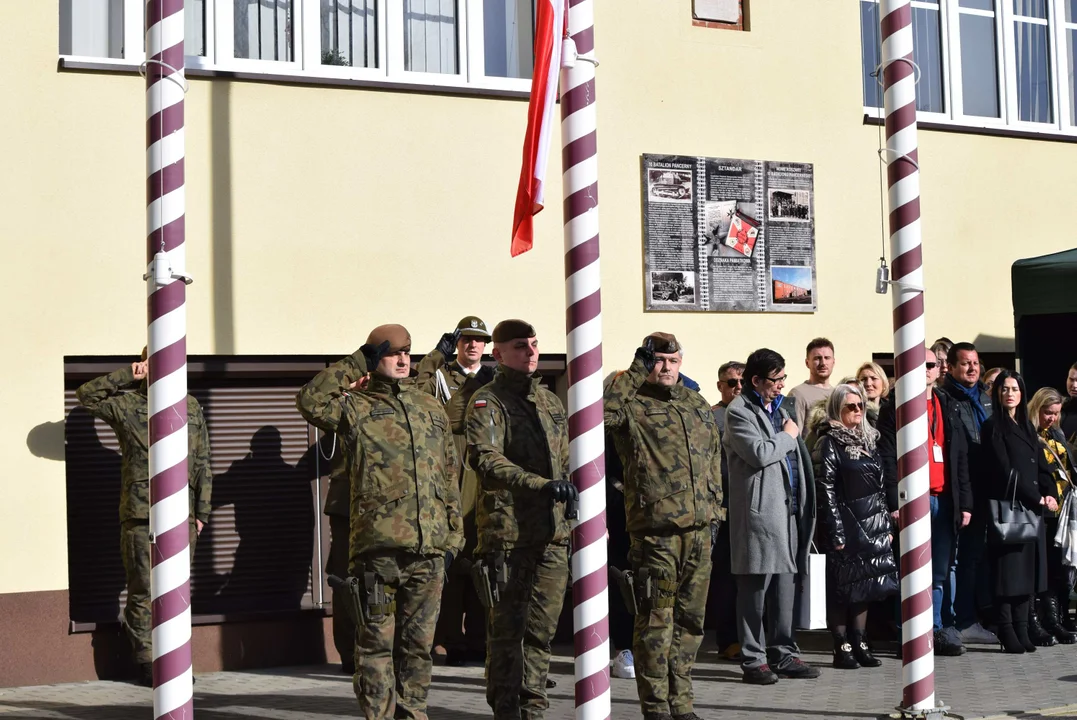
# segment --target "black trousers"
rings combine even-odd
[[[712,555],[712,571],[708,599],[708,611],[714,621],[718,648],[722,649],[739,641],[736,604],[737,600],[737,583],[731,571],[731,552],[729,523],[722,523]]]

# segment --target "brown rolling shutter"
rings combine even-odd
[[[125,575],[120,553],[119,507],[120,497],[120,463],[119,444],[111,428],[104,421],[97,420],[79,405],[73,388],[64,393],[67,496],[68,558],[71,621],[76,622],[113,622],[117,620],[125,598]]]
[[[315,549],[315,471],[311,430],[295,409],[296,380],[283,383],[263,378],[228,379],[191,377],[190,392],[203,406],[210,437],[214,478],[211,519],[200,537],[192,569],[192,604],[196,616],[291,610],[312,607],[311,562]],[[122,609],[125,581],[119,550],[119,522],[120,460],[115,435],[105,423],[95,420],[78,405],[71,382],[65,394],[69,569],[71,620],[76,623],[116,622]]]
[[[311,560],[314,548],[315,510],[313,471],[308,452],[311,440],[307,424],[294,407],[298,386],[269,387],[246,384],[227,387],[192,387],[192,392],[202,405],[209,429],[213,472],[212,515],[200,538],[194,562],[192,601],[195,614],[209,614],[297,609],[311,606]]]

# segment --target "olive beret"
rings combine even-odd
[[[492,338],[495,343],[507,342],[514,339],[523,338],[532,338],[536,336],[536,332],[533,326],[522,320],[513,319],[500,322],[494,329]]]

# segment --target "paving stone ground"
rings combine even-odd
[[[883,666],[874,670],[841,671],[830,668],[828,653],[807,650],[804,660],[823,666],[822,678],[814,681],[785,680],[766,688],[743,685],[737,665],[720,661],[712,646],[705,645],[694,672],[697,714],[706,719],[741,720],[871,720],[888,715],[900,701],[901,661],[883,656]],[[968,654],[958,658],[936,659],[937,695],[961,717],[1077,718],[1077,646],[1042,649],[1033,655],[1005,656],[992,648],[972,645]],[[195,689],[195,713],[197,720],[328,720],[359,717],[350,679],[340,674],[337,666],[326,665],[256,671],[198,674]],[[152,718],[151,691],[130,684],[102,681],[46,686],[0,689],[0,720],[120,720]],[[430,690],[430,720],[473,720],[490,717],[481,667],[450,668],[438,666]],[[571,663],[570,648],[559,648],[551,669],[558,686],[552,690],[548,720],[567,720],[573,717]],[[613,720],[640,719],[634,680],[612,680]]]

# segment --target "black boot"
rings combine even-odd
[[[996,608],[998,621],[996,629],[996,633],[1000,641],[1001,648],[1004,653],[1017,654],[1025,654],[1025,648],[1017,636],[1012,620],[1012,606],[1009,602],[997,601]]]
[[[1027,653],[1031,653],[1036,652],[1037,647],[1029,635],[1029,627],[1027,622],[1018,622],[1013,624],[1013,629],[1018,641]]]
[[[138,667],[138,672],[137,683],[145,687],[153,687],[153,681],[152,662],[148,663],[140,663]]]
[[[1024,646],[1017,637],[1013,625],[1008,623],[999,623],[996,632],[1001,644],[1001,648],[1004,653],[1017,654],[1024,654],[1026,651]]]
[[[860,666],[853,652],[853,648],[844,634],[837,633],[833,633],[834,649],[833,667],[840,669],[858,669]]]
[[[1059,621],[1058,604],[1057,599],[1053,593],[1049,592],[1041,596],[1040,601],[1039,616],[1045,630],[1063,644],[1074,644],[1077,640],[1077,634],[1064,630]]]
[[[1028,622],[1028,633],[1029,637],[1035,646],[1044,647],[1051,647],[1058,644],[1058,642],[1053,635],[1046,630],[1040,622],[1037,610],[1039,606],[1038,601],[1030,601],[1028,605],[1029,609]]]
[[[857,662],[863,667],[870,668],[881,666],[881,661],[874,656],[869,646],[865,641],[862,633],[854,631],[850,635],[850,643],[852,647],[852,653]]]

